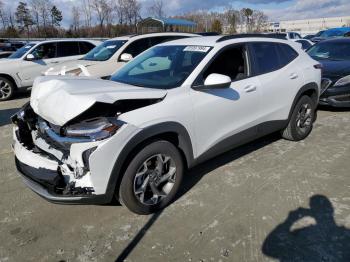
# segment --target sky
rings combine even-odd
[[[186,12],[198,10],[221,11],[230,6],[236,9],[247,7],[264,11],[268,16],[270,21],[294,20],[299,19],[344,16],[350,16],[350,0],[247,0],[243,1],[239,0],[231,1],[233,0],[163,0],[165,4],[165,12],[169,15],[181,14]],[[58,6],[63,12],[64,21],[63,22],[63,26],[69,26],[71,15],[71,5],[81,5],[81,0],[52,0],[52,2]],[[152,4],[153,0],[139,0],[142,5],[142,17],[148,16],[147,11],[148,7]],[[17,7],[19,0],[2,0],[6,5],[13,9]]]

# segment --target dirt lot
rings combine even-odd
[[[136,261],[269,261],[273,258],[282,261],[349,261],[350,239],[350,111],[344,112],[320,111],[313,133],[306,141],[295,143],[282,140],[275,136],[268,137],[220,156],[190,171],[184,184],[184,188],[176,202],[161,213],[151,216],[136,216],[120,206],[65,206],[48,203],[25,187],[15,169],[13,155],[11,151],[11,126],[8,118],[29,99],[24,97],[0,105],[0,261],[113,261],[117,260]]]

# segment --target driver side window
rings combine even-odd
[[[248,68],[246,58],[246,47],[243,45],[236,45],[221,52],[212,62],[208,68],[204,71],[203,76],[203,82],[209,75],[214,73],[228,76],[233,80],[231,81],[236,81],[241,80],[248,77]]]
[[[33,54],[35,58],[35,59],[39,60],[55,58],[56,56],[56,44],[54,43],[45,43],[47,44],[43,44],[34,49],[31,54]]]

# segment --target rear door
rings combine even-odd
[[[263,118],[263,122],[266,122],[280,120],[286,120],[288,117],[290,109],[297,91],[302,86],[304,82],[302,73],[297,64],[297,58],[299,54],[291,47],[288,45],[283,43],[261,42],[254,42],[249,44],[250,51],[254,62],[253,73],[254,75],[258,76],[261,86],[262,99],[261,102],[262,104],[261,111]]]

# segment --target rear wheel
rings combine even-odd
[[[13,96],[14,90],[14,85],[9,79],[2,77],[0,77],[0,101],[4,101],[8,100]]]
[[[144,215],[153,213],[165,207],[172,202],[180,186],[183,175],[183,160],[178,150],[174,145],[167,141],[156,141],[143,148],[131,161],[122,179],[119,191],[120,202],[130,210],[135,213]]]
[[[313,128],[313,124],[315,119],[315,114],[316,106],[313,101],[309,96],[303,96],[299,100],[294,109],[291,117],[287,127],[282,131],[282,135],[285,139],[293,141],[299,141],[305,139],[311,132]]]

